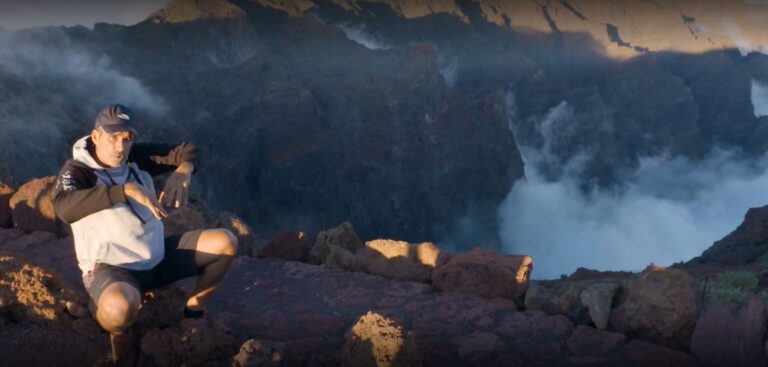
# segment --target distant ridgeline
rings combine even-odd
[[[588,151],[581,180],[603,186],[616,185],[618,171],[637,165],[638,157],[658,155],[701,157],[714,146],[738,149],[748,156],[763,154],[768,147],[768,92],[768,57],[758,51],[768,49],[767,6],[733,2],[553,1],[541,6],[529,1],[312,1],[178,0],[131,27],[101,24],[94,27],[46,28],[0,32],[0,180],[18,184],[30,178],[53,174],[70,153],[72,143],[87,132],[100,105],[118,101],[136,109],[143,140],[162,141],[193,139],[208,149],[195,186],[212,206],[237,212],[258,228],[292,227],[315,231],[349,219],[364,239],[383,236],[415,241],[442,240],[462,246],[497,244],[496,209],[516,180],[524,177],[520,148],[543,150],[549,155],[538,168],[555,181],[569,158]]]

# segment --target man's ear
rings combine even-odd
[[[98,137],[98,133],[97,129],[93,129],[91,132],[90,136],[92,141],[95,143]]]

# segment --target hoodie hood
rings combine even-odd
[[[88,135],[81,138],[75,142],[72,149],[72,153],[73,159],[79,162],[84,164],[89,167],[96,170],[102,170],[106,168],[98,164],[98,163],[88,150],[87,148],[89,144],[90,136]]]
[[[118,167],[105,167],[99,164],[89,151],[88,146],[89,144],[93,144],[90,140],[90,136],[84,136],[75,143],[72,150],[74,160],[83,164],[94,170],[98,178],[106,182],[119,183],[124,183],[127,178],[128,172],[128,165],[124,162]]]

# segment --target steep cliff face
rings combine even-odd
[[[578,173],[584,185],[615,185],[622,171],[637,164],[639,156],[700,156],[716,145],[756,155],[768,150],[765,117],[756,117],[753,84],[767,81],[768,57],[757,52],[743,56],[738,47],[760,48],[762,32],[755,32],[765,7],[743,4],[707,3],[696,8],[693,3],[556,1],[546,2],[488,1],[313,1],[177,0],[132,27],[97,24],[93,31],[80,27],[0,33],[0,93],[17,97],[0,108],[9,124],[0,125],[1,155],[7,162],[26,158],[46,164],[0,165],[0,176],[16,183],[49,173],[69,155],[67,144],[88,131],[94,113],[102,104],[122,101],[140,112],[144,139],[170,141],[191,137],[209,148],[208,160],[200,180],[209,203],[237,211],[259,227],[297,226],[310,232],[351,219],[365,238],[384,235],[416,241],[451,237],[460,223],[482,223],[471,233],[494,233],[495,210],[513,183],[524,175],[518,144],[546,154],[543,159],[531,160],[549,179],[556,180],[576,157],[584,166]],[[742,38],[733,38],[728,18],[739,25]],[[745,11],[750,13],[749,21],[739,20]]]
[[[138,108],[143,139],[167,141],[190,138],[207,148],[208,154],[198,179],[211,203],[231,208],[262,228],[295,227],[311,232],[351,219],[365,238],[388,235],[417,240],[436,239],[452,232],[452,227],[471,211],[488,233],[494,233],[494,210],[514,181],[522,177],[522,162],[507,124],[504,92],[492,90],[469,98],[449,88],[440,74],[436,49],[432,44],[414,44],[373,51],[349,40],[342,30],[259,3],[243,2],[221,6],[218,2],[176,1],[134,27],[99,25],[92,31],[78,28],[54,31],[86,54],[103,59],[104,68],[138,82],[139,94],[104,93],[102,85],[89,90],[72,90],[61,85],[51,89],[50,94],[62,94],[61,104],[80,106],[60,138],[65,142],[88,132],[92,115],[79,109],[96,111],[99,104],[120,101]],[[40,33],[27,39],[51,54],[60,52],[51,35]],[[40,161],[62,163],[69,150],[63,142],[55,159],[39,157]],[[37,74],[32,83],[45,83],[50,79]],[[63,85],[77,82],[76,76],[66,76]],[[30,112],[17,114],[21,120],[38,115]],[[18,180],[31,173],[15,168]],[[7,52],[18,58],[19,50],[9,46]],[[33,102],[26,97],[18,102],[26,106]],[[20,152],[31,149],[14,142]],[[17,72],[28,77],[26,69]]]
[[[403,1],[395,0],[344,0],[312,1],[306,0],[301,2],[303,12],[312,12],[337,6],[358,16],[368,13],[381,13],[382,5],[398,16],[407,19],[446,15],[474,25],[486,23],[523,33],[547,33],[562,37],[585,35],[596,41],[606,55],[624,60],[650,51],[667,51],[691,53],[701,53],[731,48],[746,50],[758,50],[768,43],[768,35],[761,31],[768,20],[768,9],[758,3],[719,0],[651,1],[629,0],[604,2],[585,0],[534,1],[492,0],[478,0],[464,1],[442,0]],[[263,0],[259,2],[273,4],[278,2]]]

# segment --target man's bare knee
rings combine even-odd
[[[236,256],[237,252],[238,239],[230,230],[222,228],[203,231],[199,241],[198,248],[197,250],[204,253],[215,255],[221,255]]]
[[[122,331],[132,323],[138,310],[141,300],[141,296],[138,290],[133,286],[124,282],[116,282],[109,285],[102,293],[98,301],[97,314],[97,318],[102,327],[111,332],[118,332]]]
[[[218,229],[223,232],[226,239],[222,245],[222,254],[231,256],[235,256],[237,254],[238,244],[238,239],[230,230],[221,228],[223,229]]]

